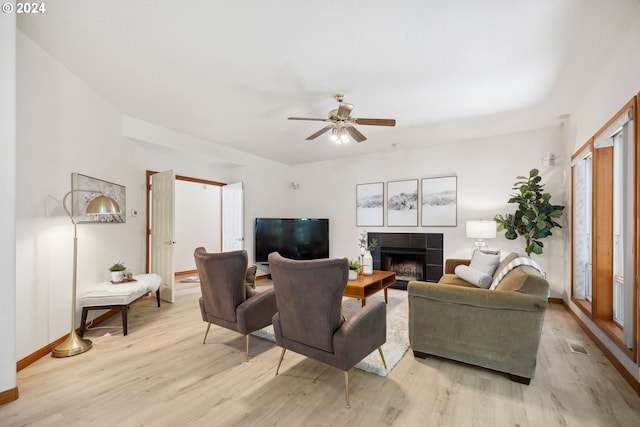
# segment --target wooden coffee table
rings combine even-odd
[[[366,303],[366,299],[380,290],[384,290],[384,295],[385,303],[388,303],[388,293],[387,289],[396,282],[395,272],[387,271],[374,270],[372,275],[364,275],[360,276],[355,280],[348,280],[343,296],[361,299],[361,303],[364,308]]]

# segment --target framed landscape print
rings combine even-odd
[[[105,223],[122,223],[126,222],[126,190],[125,186],[120,185],[87,176],[77,173],[72,173],[72,190],[88,190],[72,192],[72,214],[76,218],[78,223],[94,223],[98,222]],[[96,197],[101,193],[111,198],[117,202],[120,208],[120,214],[98,215],[87,215],[86,212],[87,205]]]
[[[393,181],[387,183],[387,226],[418,226],[418,179],[411,179],[413,180]]]
[[[441,177],[423,178],[421,184],[421,195],[422,211],[421,226],[457,226],[457,176],[443,176]]]
[[[377,183],[356,184],[356,226],[384,226],[384,182]]]

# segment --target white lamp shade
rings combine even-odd
[[[497,226],[496,221],[490,220],[475,220],[471,221],[466,221],[466,236],[469,238],[483,239],[496,238],[496,228]]]

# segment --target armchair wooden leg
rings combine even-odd
[[[281,365],[286,349],[284,348],[282,348],[282,350],[278,365],[276,370],[276,374],[275,375],[277,376],[279,372],[279,369]]]
[[[378,347],[378,350],[380,355],[385,369],[388,369],[387,366],[383,353],[381,347]]]
[[[349,389],[349,378],[348,371],[344,371],[345,384],[346,402],[346,408],[350,408]]]
[[[203,341],[203,345],[205,343],[209,330],[211,326],[211,323],[208,323],[207,327]]]
[[[249,359],[249,339],[250,335],[248,333],[246,336],[245,334],[246,344],[246,360],[248,363]]]

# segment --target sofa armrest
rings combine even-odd
[[[455,268],[459,265],[464,265],[469,266],[471,260],[469,259],[463,259],[449,258],[451,259],[446,259],[445,264],[445,269],[444,273],[447,274],[455,274]]]

